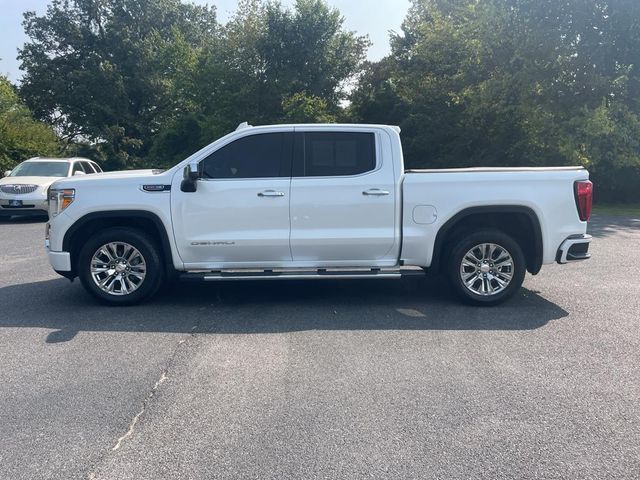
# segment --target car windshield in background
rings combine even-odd
[[[24,162],[15,168],[10,175],[11,177],[30,176],[55,177],[66,177],[69,169],[69,162]]]

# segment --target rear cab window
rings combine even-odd
[[[377,166],[375,134],[371,132],[298,132],[296,137],[294,177],[328,177],[361,175],[375,170]]]

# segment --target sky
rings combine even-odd
[[[409,8],[409,0],[327,0],[329,4],[338,8],[345,18],[345,29],[356,31],[360,34],[367,34],[373,44],[368,53],[369,60],[377,60],[385,56],[389,51],[389,31],[399,31],[402,22]],[[19,80],[21,76],[17,59],[17,49],[21,47],[27,39],[24,33],[22,25],[22,12],[32,10],[43,15],[50,0],[0,0],[0,73],[8,76],[10,80],[15,82]],[[193,0],[193,3],[216,5],[219,21],[225,22],[237,7],[237,0]],[[283,5],[292,5],[295,0],[282,0]]]

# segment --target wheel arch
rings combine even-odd
[[[92,212],[78,219],[66,232],[63,239],[63,251],[69,252],[71,256],[71,276],[77,276],[77,259],[83,244],[81,239],[86,239],[97,232],[108,228],[119,227],[128,227],[148,234],[160,250],[160,255],[165,266],[165,271],[168,275],[173,274],[174,269],[171,246],[168,233],[162,220],[154,213],[142,210],[115,210],[111,211]]]
[[[525,255],[528,272],[535,275],[540,271],[543,261],[543,239],[540,221],[534,210],[529,207],[514,205],[507,205],[503,206],[484,206],[467,208],[457,213],[440,228],[436,236],[430,270],[440,271],[445,262],[444,260],[452,247],[454,240],[460,236],[473,230],[489,227],[500,230],[514,238],[520,245]],[[512,221],[505,226],[504,221]]]

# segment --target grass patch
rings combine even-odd
[[[593,206],[593,212],[597,214],[620,216],[632,216],[640,218],[640,204],[598,204]]]

